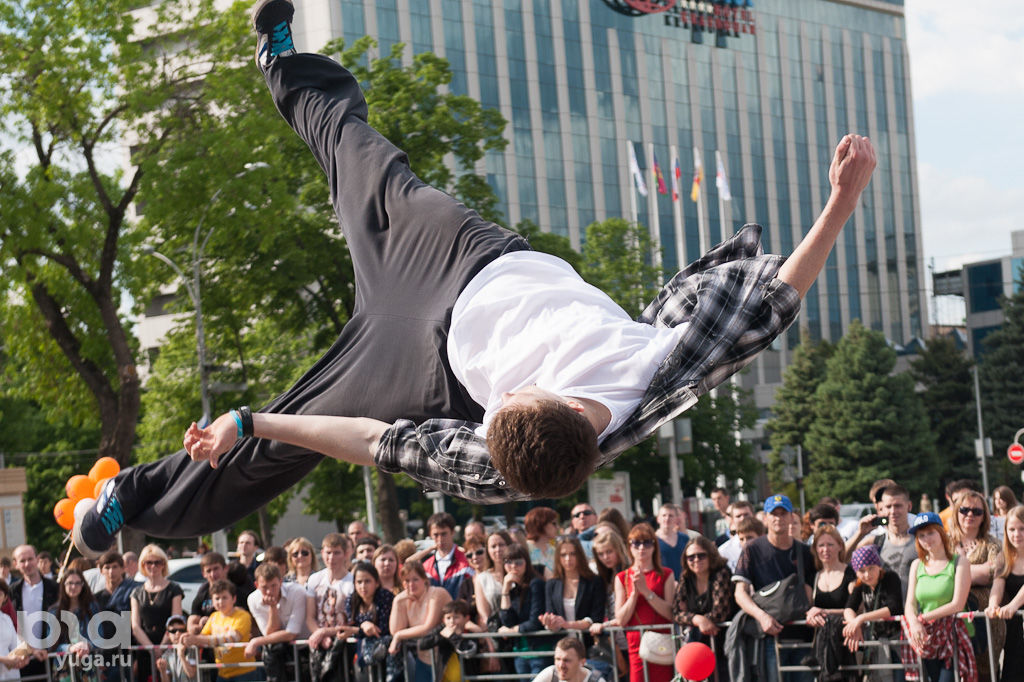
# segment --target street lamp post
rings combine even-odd
[[[224,189],[220,187],[212,196],[198,222],[194,232],[191,252],[192,268],[191,281],[174,261],[149,246],[146,251],[168,265],[181,279],[194,307],[202,416],[200,422],[203,427],[212,420],[206,357],[205,333],[202,310],[201,289],[201,263],[203,253],[216,225],[211,226],[200,244],[199,239],[206,216]],[[233,177],[237,179],[253,169],[268,167],[266,163],[259,162],[246,164],[244,169]]]
[[[199,423],[204,426],[212,420],[206,358],[205,332],[203,320],[201,293],[201,263],[203,252],[216,225],[211,226],[200,244],[199,239],[206,216],[224,189],[222,185],[212,196],[198,222],[194,232],[191,252],[192,266],[192,274],[191,281],[174,261],[150,247],[144,250],[169,266],[182,281],[193,305],[195,317],[198,369],[199,373],[202,416]],[[226,556],[227,552],[227,537],[225,531],[220,530],[213,533],[214,550]],[[247,163],[242,171],[234,175],[235,179],[254,169],[267,167],[266,162]]]

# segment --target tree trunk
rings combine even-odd
[[[393,476],[377,469],[377,477],[378,513],[381,524],[381,532],[386,542],[393,543],[408,536],[406,530],[398,512],[397,490]]]
[[[272,526],[269,519],[269,515],[265,504],[258,511],[259,527],[264,549],[268,547],[272,546]]]

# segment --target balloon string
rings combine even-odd
[[[62,580],[64,573],[67,568],[71,553],[75,545],[71,541],[72,532],[68,532],[64,541],[69,544],[68,549],[66,553],[57,576],[58,583]]]

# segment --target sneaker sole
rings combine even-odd
[[[98,559],[103,552],[94,550],[87,545],[81,535],[80,528],[80,522],[76,520],[72,530],[72,541],[77,550],[85,557],[93,560]]]
[[[294,15],[294,4],[289,0],[260,0],[257,4],[253,6],[250,17],[252,26],[255,31],[260,32],[261,29],[257,23],[261,13],[269,6],[275,4],[286,5],[288,9],[280,16],[268,23],[275,24],[282,20],[286,20],[290,23]]]

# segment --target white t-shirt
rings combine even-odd
[[[593,399],[611,410],[611,422],[598,439],[614,432],[636,408],[661,362],[677,344],[682,328],[659,328],[636,322],[602,291],[584,282],[567,262],[547,254],[521,250],[501,256],[478,273],[458,298],[454,307],[447,348],[453,372],[475,401],[485,408],[483,436],[492,416],[502,405],[501,395],[532,384],[563,396]]]
[[[331,581],[329,569],[323,569],[311,575],[307,581],[305,588],[308,596],[313,597],[317,608],[316,621],[321,627],[341,624],[345,622],[344,614],[346,598],[354,592],[354,582],[353,575],[350,571],[342,579]]]
[[[20,641],[13,623],[7,614],[0,613],[0,656],[9,656],[12,651],[19,645]],[[0,680],[20,680],[20,671],[15,668],[8,668],[4,665],[0,665]]]
[[[297,583],[282,583],[280,599],[278,603],[278,611],[282,629],[297,635],[300,639],[308,635],[305,618],[306,614],[306,589]],[[263,604],[262,594],[258,589],[250,593],[247,599],[248,609],[263,634],[271,634],[266,632],[269,621],[270,607]]]

